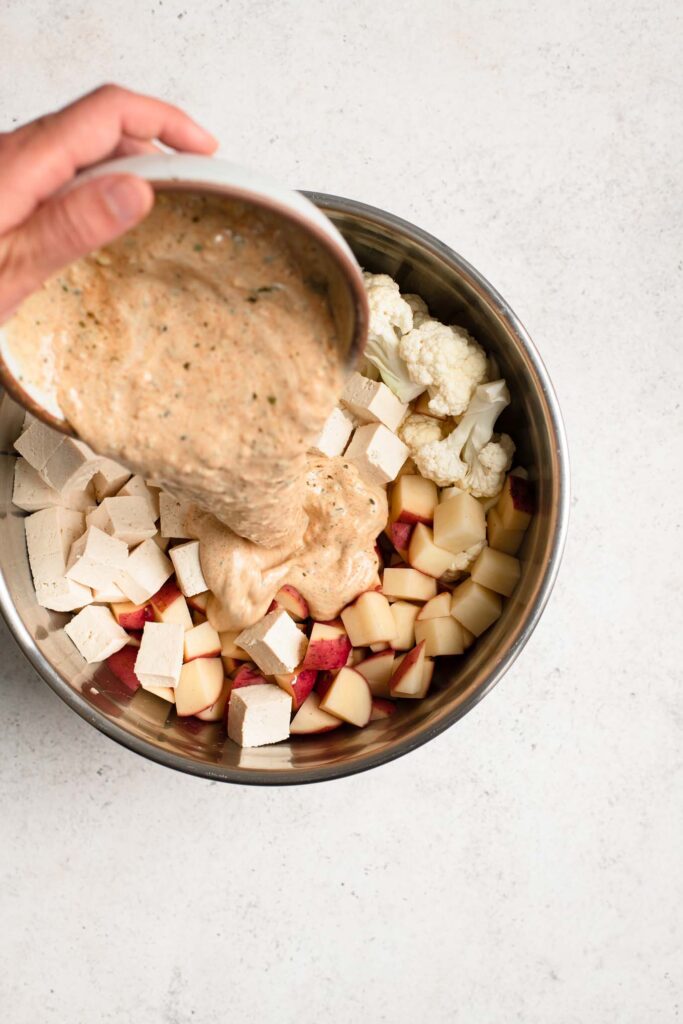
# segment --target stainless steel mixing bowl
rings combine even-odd
[[[485,279],[454,251],[408,222],[359,202],[311,192],[308,196],[332,218],[365,269],[391,274],[404,290],[422,295],[438,318],[465,326],[497,359],[513,398],[500,423],[518,443],[518,462],[528,468],[537,485],[539,508],[522,547],[523,574],[499,621],[462,658],[442,659],[430,695],[422,701],[402,701],[397,714],[358,731],[348,727],[317,737],[303,737],[269,747],[243,750],[226,740],[222,726],[176,717],[170,705],[142,690],[131,696],[123,691],[106,666],[86,666],[61,627],[68,616],[43,610],[36,603],[25,547],[22,514],[12,507],[13,442],[20,430],[24,412],[5,395],[0,405],[0,605],[12,633],[35,669],[72,709],[108,736],[163,765],[212,779],[245,784],[277,785],[321,781],[362,771],[397,757],[428,741],[458,720],[494,687],[525,645],[541,615],[557,574],[568,523],[569,473],[565,436],[557,401],[545,369],[534,346],[512,310]]]

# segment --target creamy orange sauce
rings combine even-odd
[[[12,336],[35,340],[37,323],[56,378],[60,405],[76,433],[100,453],[119,460],[173,494],[196,503],[190,527],[199,540],[202,566],[213,595],[209,617],[220,628],[240,628],[261,618],[282,582],[292,583],[306,597],[316,618],[332,618],[348,601],[378,582],[374,541],[387,519],[386,493],[362,480],[352,465],[306,454],[341,392],[343,371],[324,281],[316,271],[316,253],[280,219],[248,205],[191,193],[161,193],[149,218],[115,244],[72,265],[27,301],[8,328]]]

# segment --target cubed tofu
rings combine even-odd
[[[100,605],[90,605],[78,613],[64,626],[64,630],[88,664],[100,662],[125,647],[128,641],[128,634],[117,623],[109,609]]]
[[[368,591],[360,595],[355,602],[341,611],[341,618],[351,643],[355,647],[369,646],[379,643],[389,643],[397,637],[398,631],[387,597],[377,591]]]
[[[337,406],[329,415],[318,438],[311,448],[311,453],[334,457],[340,455],[344,452],[354,428],[355,422],[349,414]]]
[[[160,514],[159,499],[159,489],[148,484],[141,475],[132,475],[123,485],[118,492],[118,496],[125,496],[142,498],[146,503],[151,518],[156,522],[159,518]]]
[[[441,502],[436,508],[434,514],[434,542],[438,547],[456,554],[463,552],[486,539],[486,522],[484,508],[470,493],[463,493]]]
[[[63,574],[45,573],[47,574],[34,576],[34,586],[38,605],[47,609],[60,612],[69,612],[86,607],[93,602],[93,593],[90,588],[69,579]]]
[[[159,496],[160,520],[160,532],[162,537],[182,539],[192,539],[185,526],[186,517],[191,507],[191,503],[178,500],[161,490]]]
[[[502,602],[500,596],[469,578],[455,588],[452,595],[451,606],[451,615],[475,636],[479,636],[494,622],[499,618],[502,610]]]
[[[306,636],[299,630],[293,620],[285,610],[279,609],[268,614],[254,625],[242,631],[235,639],[235,643],[246,651],[265,675],[291,672],[303,661],[308,643]]]
[[[105,533],[94,526],[90,526],[83,535],[72,544],[67,564],[66,577],[89,587],[102,589],[113,584],[120,571],[125,568],[128,558],[128,549],[125,543]]]
[[[426,601],[436,596],[437,590],[437,583],[435,578],[428,576],[413,568],[393,567],[386,567],[383,573],[382,592],[385,596],[393,598],[417,601]]]
[[[290,730],[291,699],[288,693],[275,684],[258,684],[234,689],[231,694],[228,709],[227,731],[230,739],[242,747],[255,747],[288,739]]]
[[[67,436],[49,458],[40,472],[44,480],[56,490],[62,492],[85,488],[90,482],[98,471],[103,461],[90,447],[83,442]]]
[[[431,657],[462,654],[464,650],[464,640],[462,626],[449,613],[445,616],[415,621],[415,639],[418,644],[424,641],[425,645],[425,656]]]
[[[208,590],[208,586],[203,574],[201,566],[198,541],[191,541],[174,547],[169,552],[171,560],[175,569],[176,576],[180,590],[187,598]]]
[[[38,420],[33,420],[27,428],[14,443],[14,447],[32,467],[38,471],[42,471],[48,461],[65,439],[65,435],[47,426]]]
[[[120,589],[115,583],[111,583],[104,587],[93,589],[93,602],[100,604],[118,604],[126,602],[126,597]]]
[[[34,580],[39,577],[43,579],[64,575],[71,545],[84,531],[84,517],[82,513],[58,506],[54,506],[34,513],[26,517],[24,523],[29,560]]]
[[[396,431],[406,414],[408,406],[400,401],[387,385],[379,381],[371,381],[356,371],[346,383],[341,396],[341,404],[360,420],[365,423],[381,423],[392,432]]]
[[[408,447],[393,433],[381,423],[365,425],[357,428],[345,453],[345,458],[356,465],[361,475],[373,483],[383,486],[396,478],[409,453]]]
[[[88,489],[60,493],[46,483],[37,471],[24,459],[20,457],[16,460],[14,473],[13,502],[15,506],[26,512],[32,512],[51,507],[60,506],[79,511],[84,511],[92,507],[94,503],[94,496]]]
[[[131,476],[130,471],[112,459],[102,458],[99,469],[92,479],[95,496],[98,502],[107,497],[115,495]]]
[[[471,567],[471,579],[485,587],[505,596],[510,596],[514,590],[520,577],[520,564],[518,559],[486,546],[481,552]]]
[[[180,678],[183,660],[184,630],[180,624],[170,623],[146,622],[144,627],[140,646],[135,664],[135,672],[143,688],[176,687]]]
[[[114,582],[120,588],[127,598],[137,604],[143,604],[156,594],[173,572],[173,566],[170,560],[151,539],[144,541],[129,554],[125,567],[119,574]]]
[[[497,508],[492,508],[487,514],[487,539],[490,548],[501,551],[509,555],[517,555],[525,536],[525,530],[508,530],[503,527]]]
[[[112,496],[104,499],[98,507],[88,514],[86,522],[123,541],[130,546],[136,545],[147,539],[152,538],[157,532],[155,523],[151,515],[146,501],[142,497],[128,496]]]

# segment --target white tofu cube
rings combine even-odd
[[[132,496],[116,496],[105,498],[99,506],[88,514],[86,521],[88,526],[94,526],[132,546],[154,536],[156,532],[156,526],[150,514],[148,504],[144,498]]]
[[[43,577],[34,577],[34,583],[37,602],[41,607],[60,612],[68,612],[83,608],[92,603],[93,599],[92,591],[87,587],[69,579],[63,574],[52,575],[48,573]]]
[[[93,477],[93,485],[96,499],[99,503],[105,498],[120,493],[120,489],[131,476],[130,471],[112,459],[102,458],[100,467]]]
[[[82,511],[91,508],[94,504],[94,496],[88,489],[84,490],[67,491],[60,493],[46,483],[39,474],[25,459],[20,457],[16,460],[14,476],[13,502],[15,506],[25,511],[29,512],[60,505],[66,508]]]
[[[142,604],[149,600],[163,585],[173,572],[173,565],[165,553],[161,551],[152,539],[147,539],[129,554],[125,568],[119,573],[114,581],[128,599],[137,604]]]
[[[84,518],[83,513],[55,506],[34,513],[26,517],[24,523],[29,560],[34,579],[50,579],[65,573],[68,555],[72,544],[84,531]]]
[[[182,625],[175,623],[164,623],[146,622],[143,631],[141,643],[135,663],[134,670],[144,688],[175,687],[180,677],[183,661],[183,653],[184,631]]]
[[[127,598],[117,585],[113,582],[102,588],[97,588],[93,589],[92,599],[93,603],[108,604],[116,604],[126,602]]]
[[[169,537],[181,539],[192,539],[185,527],[185,518],[192,504],[185,501],[179,501],[162,490],[159,495],[160,521],[160,532],[162,537]]]
[[[355,422],[350,415],[338,407],[332,410],[325,423],[320,434],[311,449],[314,454],[320,454],[331,458],[342,454],[354,429]]]
[[[156,522],[159,518],[159,492],[158,488],[154,488],[147,484],[142,476],[138,475],[133,475],[117,492],[119,496],[130,496],[142,498],[147,505],[151,518]]]
[[[40,472],[42,477],[47,483],[58,491],[71,491],[77,489],[85,489],[99,469],[103,460],[93,452],[91,448],[83,442],[66,436],[49,458]]]
[[[265,675],[292,672],[303,660],[309,640],[297,627],[293,620],[284,609],[279,609],[268,614],[254,625],[242,631],[235,639],[235,643],[249,654],[252,659]]]
[[[109,609],[99,605],[92,605],[83,609],[64,626],[65,631],[86,661],[90,663],[100,662],[123,648],[128,642],[128,633],[120,627]]]
[[[65,439],[65,435],[47,426],[35,419],[14,443],[14,447],[36,471],[42,471],[48,461]]]
[[[274,684],[256,684],[235,689],[231,693],[229,707],[227,729],[229,739],[243,747],[254,747],[277,742],[287,739],[290,731],[291,697],[286,691]]]
[[[184,596],[190,597],[208,590],[208,586],[203,574],[199,554],[199,541],[191,541],[174,547],[169,552],[176,574],[179,587]]]
[[[370,481],[379,485],[385,485],[395,479],[409,455],[409,449],[400,439],[381,423],[365,425],[357,428],[345,454],[345,458],[357,466],[360,473]]]
[[[384,424],[390,431],[395,432],[405,416],[408,406],[400,401],[387,385],[379,381],[371,381],[356,371],[347,382],[341,396],[340,403],[363,422],[378,422]]]
[[[67,564],[66,574],[68,578],[92,588],[103,588],[112,584],[121,570],[125,569],[128,559],[128,548],[126,543],[105,533],[94,526],[89,526],[84,534],[74,542],[71,548]]]

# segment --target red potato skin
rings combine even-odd
[[[421,651],[425,645],[425,641],[423,640],[409,651],[399,666],[390,679],[390,688],[394,688],[400,681],[409,669],[417,660]]]
[[[293,684],[294,697],[293,698],[293,710],[298,710],[315,686],[318,676],[317,670],[301,670]]]
[[[332,671],[325,671],[318,674],[318,677],[315,686],[316,693],[318,693],[321,701],[322,701],[330,688],[335,678],[337,673]]]
[[[161,613],[182,595],[174,579],[169,579],[150,600],[151,606]]]
[[[415,524],[402,521],[398,521],[390,524],[390,529],[391,541],[398,552],[402,555],[407,552],[411,537]]]
[[[508,476],[510,488],[510,496],[515,509],[531,515],[535,514],[536,508],[535,496],[533,485],[526,479],[513,475]]]
[[[302,670],[307,669],[322,671],[339,669],[345,665],[352,646],[348,636],[344,635],[334,639],[326,640],[315,643],[309,645],[302,666]]]
[[[141,684],[134,671],[134,667],[138,652],[136,648],[131,646],[127,646],[106,658],[106,663],[111,671],[130,693],[134,693],[139,689]]]
[[[125,630],[143,630],[146,621],[152,621],[154,617],[154,612],[151,603],[147,603],[137,607],[132,611],[119,613],[117,617],[119,623]]]
[[[232,689],[240,688],[244,686],[255,685],[266,683],[264,676],[251,664],[240,666],[233,680],[233,684]]]
[[[370,722],[391,717],[397,710],[395,703],[389,700],[381,698],[373,698]]]

